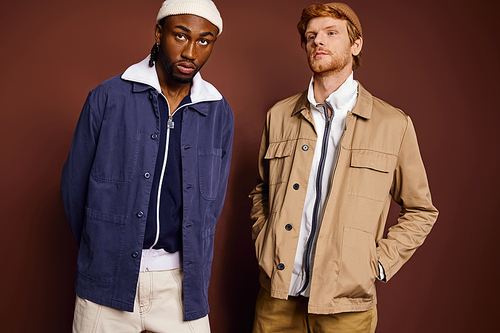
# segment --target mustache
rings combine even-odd
[[[181,59],[183,60],[178,60],[173,63],[174,66],[180,64],[189,64],[189,66],[195,68],[193,69],[198,70],[198,66],[192,61],[191,60]]]
[[[316,47],[318,48],[313,49],[311,53],[314,54],[318,52],[322,52],[326,54],[331,55],[332,53],[328,50],[321,47]]]

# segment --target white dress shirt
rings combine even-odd
[[[343,84],[324,101],[316,102],[314,94],[314,79],[311,79],[308,91],[308,99],[313,117],[316,131],[318,135],[311,168],[302,217],[298,245],[293,270],[290,288],[289,295],[296,296],[303,286],[305,282],[304,257],[307,241],[310,236],[315,237],[319,231],[323,215],[325,203],[328,197],[334,168],[336,163],[339,145],[345,126],[345,120],[348,111],[352,110],[356,103],[358,94],[358,84],[353,78],[353,72]],[[310,235],[311,231],[313,216],[313,209],[317,194],[315,186],[318,172],[319,162],[321,157],[325,128],[326,118],[321,104],[325,105],[326,102],[332,109],[333,118],[331,123],[331,127],[328,139],[328,146],[321,185],[321,194],[316,231],[316,235]],[[314,245],[311,253],[310,266],[311,273],[313,268],[314,250]],[[301,295],[309,297],[310,283]]]

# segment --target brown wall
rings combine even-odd
[[[435,202],[441,213],[438,223],[424,245],[388,284],[379,285],[379,332],[431,333],[492,331],[499,311],[499,219],[495,212],[499,202],[499,108],[493,101],[498,85],[495,80],[499,72],[499,52],[496,28],[499,7],[495,1],[431,0],[412,1],[390,0],[371,1],[351,0],[351,4],[360,17],[365,35],[364,64],[354,75],[373,94],[401,108],[414,119]],[[65,221],[58,189],[61,169],[67,154],[75,125],[88,90],[146,56],[153,42],[153,24],[161,1],[103,0],[71,1],[28,1],[1,2],[0,7],[0,140],[1,146],[0,181],[2,267],[0,273],[0,323],[2,332],[70,332],[74,299],[73,282],[77,249]],[[278,100],[306,89],[310,75],[295,27],[302,9],[311,0],[217,0],[226,25],[212,57],[201,73],[221,90],[233,107],[236,120],[233,160],[225,209],[217,227],[216,250],[210,294],[212,328],[215,333],[250,332],[254,302],[258,288],[256,263],[250,238],[249,200],[246,196],[256,182],[256,157],[265,111]]]

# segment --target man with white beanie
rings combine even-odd
[[[208,317],[208,290],[213,252],[215,226],[221,212],[226,191],[231,156],[234,119],[230,106],[216,88],[201,78],[199,71],[210,57],[214,45],[222,30],[222,19],[214,3],[209,0],[168,0],[163,2],[158,14],[155,29],[155,43],[148,57],[90,91],[76,128],[70,152],[63,170],[61,189],[67,218],[79,248],[75,287],[77,296],[72,332],[210,332]]]

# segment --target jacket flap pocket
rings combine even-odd
[[[351,158],[351,167],[358,168],[364,168],[386,173],[389,172],[388,168],[389,160],[387,154],[375,151],[367,150],[353,150]]]
[[[270,143],[267,149],[266,154],[264,158],[267,159],[280,158],[288,156],[290,156],[293,150],[294,146],[294,141],[280,141],[282,142],[278,142]]]

